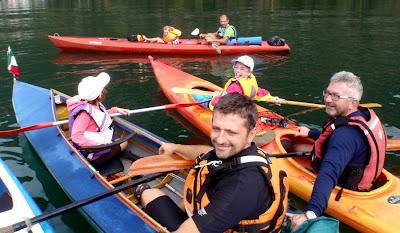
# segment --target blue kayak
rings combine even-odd
[[[34,217],[42,214],[40,209],[29,194],[25,189],[11,170],[1,158],[0,161],[0,228],[6,227],[11,225]],[[54,231],[52,227],[48,223],[44,221],[39,224],[34,224],[30,230],[34,233],[53,233]],[[25,229],[17,232],[28,232],[28,229]]]

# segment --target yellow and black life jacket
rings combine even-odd
[[[185,183],[184,192],[184,202],[187,213],[190,217],[196,212],[200,213],[210,202],[207,193],[213,174],[224,169],[242,169],[245,167],[255,166],[260,167],[266,179],[267,184],[273,194],[270,206],[256,219],[246,219],[239,222],[237,226],[232,229],[229,229],[225,232],[279,232],[284,219],[288,204],[288,199],[287,199],[289,188],[286,172],[269,163],[268,158],[258,154],[256,155],[246,155],[238,157],[228,161],[214,160],[210,161],[206,160],[197,161],[195,166],[190,170]]]

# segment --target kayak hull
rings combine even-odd
[[[326,212],[344,223],[361,232],[394,232],[400,229],[400,190],[400,180],[385,169],[381,177],[384,184],[379,188],[369,192],[357,192],[345,189],[344,188],[339,202],[334,200],[340,189],[337,185],[332,192]],[[156,79],[161,89],[169,100],[173,103],[190,103],[194,101],[190,94],[179,94],[172,92],[172,87],[179,87],[183,88],[209,90],[213,91],[222,89],[216,85],[162,63],[149,56]],[[309,157],[297,158],[278,158],[274,161],[279,167],[283,167],[288,174],[290,186],[290,192],[306,201],[310,198],[313,186],[316,176],[311,170]],[[294,137],[297,132],[297,126],[292,122],[290,122],[287,128],[279,126],[271,126],[268,128],[274,130],[276,137],[272,142],[264,144],[261,148],[270,154],[278,154],[287,152],[283,144],[286,139],[292,142],[291,150],[296,151],[311,151],[314,141],[308,138]],[[185,118],[205,134],[210,136],[211,116],[211,111],[206,108],[196,106],[191,107],[178,110]],[[390,204],[390,199],[395,199],[399,199],[397,204]],[[280,116],[269,111],[269,116],[274,117]],[[267,110],[259,107],[260,112]],[[258,122],[257,127],[263,124]]]
[[[167,44],[138,42],[131,42],[124,38],[96,37],[81,37],[63,36],[49,35],[48,38],[55,46],[65,52],[93,52],[116,53],[122,53],[153,54],[187,54],[198,55],[219,55],[214,48],[208,44],[201,44],[200,39],[181,39],[181,44]],[[290,47],[286,44],[283,46],[271,46],[264,40],[261,45],[220,45],[221,55],[244,54],[271,53],[287,53],[290,51]]]
[[[29,194],[15,176],[10,169],[2,159],[0,159],[0,191],[1,197],[9,196],[9,199],[2,198],[2,210],[0,212],[0,228],[12,225],[26,220],[26,218],[32,218],[41,215],[42,213],[40,209]],[[30,230],[34,233],[50,233],[54,232],[53,228],[45,221],[38,224],[33,225]],[[17,232],[28,232],[28,229],[23,229]],[[10,208],[3,209],[4,207],[10,204]],[[9,204],[6,204],[9,200]]]

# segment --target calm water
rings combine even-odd
[[[124,37],[134,33],[141,33],[151,36],[158,36],[163,25],[170,24],[182,29],[185,36],[190,37],[190,32],[197,27],[203,32],[216,30],[219,13],[226,13],[243,36],[262,36],[266,38],[277,35],[286,39],[292,49],[290,56],[256,55],[255,73],[261,86],[266,87],[275,95],[291,100],[314,102],[322,102],[321,90],[326,87],[329,78],[333,73],[343,70],[352,71],[361,76],[364,86],[364,102],[377,102],[385,107],[376,110],[384,122],[389,136],[400,137],[400,91],[399,70],[400,50],[400,1],[393,0],[349,1],[343,0],[305,1],[297,0],[275,1],[271,0],[247,1],[240,0],[222,1],[182,1],[123,1],[119,0],[97,1],[82,0],[78,1],[58,0],[41,1],[37,0],[0,0],[0,102],[0,129],[5,130],[17,127],[11,101],[12,80],[6,69],[6,49],[9,44],[13,49],[21,70],[21,80],[47,88],[54,88],[71,95],[75,94],[78,81],[86,76],[106,71],[112,76],[112,83],[106,105],[111,106],[116,105],[131,109],[164,104],[168,102],[160,91],[145,56],[132,56],[97,54],[62,54],[47,39],[47,35],[57,32],[63,35]],[[70,202],[22,134],[0,139],[0,155],[13,170],[45,213]],[[128,118],[172,142],[190,143],[204,141],[205,137],[185,125],[175,112],[150,112]],[[232,57],[163,57],[162,61],[221,85],[226,81],[225,75],[230,72]],[[305,125],[317,128],[326,118],[324,111],[315,111],[299,115],[295,113],[305,109],[291,106],[269,106],[273,109]],[[77,211],[51,220],[57,232],[87,232],[94,231]],[[400,153],[388,153],[386,167],[400,177]]]

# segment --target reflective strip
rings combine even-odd
[[[370,127],[371,131],[372,130],[376,127],[379,122],[379,119],[377,118],[375,118]]]
[[[242,164],[252,162],[259,162],[263,163],[268,164],[268,160],[265,158],[260,156],[254,155],[249,155],[247,156],[243,156],[239,158],[240,164]]]
[[[335,124],[331,124],[330,128],[331,127],[334,131],[335,129]]]
[[[375,127],[376,127],[379,122],[379,119],[377,118],[375,118],[371,125],[369,127],[371,131],[373,131]],[[369,135],[369,131],[368,130],[364,130],[364,134],[367,135]]]

